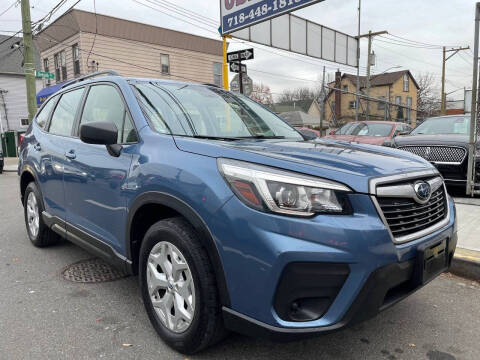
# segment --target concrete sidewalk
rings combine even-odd
[[[17,172],[18,164],[18,158],[9,157],[5,157],[7,158],[4,158],[4,166],[3,171],[8,172]]]
[[[450,270],[453,274],[475,280],[480,282],[480,198],[460,197],[455,197],[454,200],[456,204],[458,224],[458,239],[457,250]]]

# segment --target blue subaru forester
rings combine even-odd
[[[148,79],[124,78],[113,72],[105,72],[77,79],[50,98],[39,110],[22,143],[19,165],[21,195],[28,235],[33,245],[43,247],[63,237],[132,274],[138,274],[145,308],[156,331],[171,346],[182,353],[194,353],[218,341],[230,330],[250,335],[287,340],[329,332],[368,318],[404,298],[446,270],[451,263],[457,240],[454,205],[437,170],[426,161],[412,154],[394,149],[329,140],[307,139],[269,110],[246,97],[209,85]]]

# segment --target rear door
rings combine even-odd
[[[65,194],[63,180],[65,167],[69,168],[65,160],[65,152],[70,138],[71,138],[76,115],[79,109],[84,90],[84,88],[78,88],[62,94],[56,104],[47,127],[47,134],[40,131],[36,136],[36,142],[34,145],[34,151],[38,152],[41,159],[41,188],[45,206],[47,212],[64,220],[66,216],[65,207]]]
[[[106,146],[82,143],[77,136],[68,140],[67,160],[70,171],[65,173],[64,181],[66,194],[67,223],[73,225],[72,232],[78,230],[91,236],[109,245],[121,253],[123,247],[125,236],[126,206],[126,191],[124,187],[132,159],[129,151],[138,140],[137,133],[134,127],[132,119],[120,90],[114,84],[106,83],[100,83],[89,87],[82,111],[79,117],[78,129],[82,124],[94,121],[109,121],[115,124],[118,130],[118,143],[122,144],[123,148],[119,157],[112,156],[108,152]],[[82,233],[76,235],[82,236]]]

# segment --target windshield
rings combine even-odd
[[[426,119],[425,121],[411,132],[412,135],[424,134],[431,135],[450,134],[454,134],[469,135],[469,130],[470,118],[464,116],[458,117],[443,117]]]
[[[249,138],[253,137],[262,138],[288,138],[304,140],[299,133],[277,116],[250,99],[244,96],[231,93],[218,88],[188,84],[162,83],[138,83],[133,85],[137,92],[138,98],[150,120],[153,127],[161,133],[170,133],[177,135],[230,139]]]
[[[362,123],[357,127],[356,127],[353,134],[359,136],[366,136],[387,137],[390,135],[393,128],[393,125],[377,123]]]
[[[351,135],[353,130],[359,125],[357,124],[352,122],[346,124],[334,133],[336,134],[334,135]]]

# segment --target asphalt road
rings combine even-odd
[[[186,359],[162,343],[151,326],[144,311],[136,278],[131,277],[111,282],[92,284],[79,284],[64,280],[60,274],[67,265],[92,256],[75,246],[65,243],[46,249],[37,249],[30,245],[24,225],[23,214],[18,195],[17,175],[13,173],[0,175],[0,359]],[[188,359],[420,359],[434,360],[480,359],[480,285],[461,279],[443,275],[407,299],[373,319],[350,329],[306,341],[281,344],[236,335],[232,335],[224,342]]]

